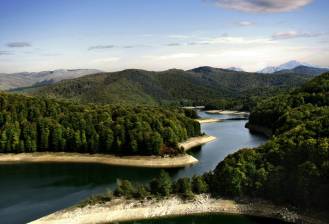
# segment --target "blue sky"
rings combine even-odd
[[[178,0],[22,0],[0,0],[0,73],[13,72],[51,70],[62,68],[95,68],[107,71],[112,71],[130,68],[137,68],[153,70],[162,70],[172,68],[188,69],[198,66],[208,65],[218,67],[238,66],[248,71],[254,71],[269,65],[276,65],[293,59],[322,66],[329,66],[329,16],[328,12],[329,0]]]

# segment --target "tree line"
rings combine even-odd
[[[128,180],[117,180],[117,184],[114,191],[108,190],[104,193],[90,198],[80,204],[80,206],[95,204],[104,202],[112,200],[115,197],[124,197],[128,199],[144,199],[156,197],[157,198],[165,198],[171,195],[177,195],[184,199],[193,199],[196,194],[208,193],[208,185],[206,181],[203,176],[196,176],[196,175],[191,178],[186,177],[178,179],[177,181],[173,181],[168,173],[163,170],[161,170],[159,175],[147,184],[142,184],[134,183]]]
[[[179,153],[180,149],[177,147],[177,143],[191,137],[200,135],[200,125],[192,119],[197,115],[193,112],[175,108],[169,108],[137,106],[107,105],[95,105],[91,104],[85,105],[78,104],[71,102],[65,102],[39,97],[29,97],[20,95],[0,93],[0,152],[10,153],[29,152],[40,152],[47,151],[58,152],[105,153],[125,155],[135,154],[144,155],[156,155],[168,153]]]

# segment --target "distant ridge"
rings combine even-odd
[[[238,67],[231,67],[227,68],[224,69],[234,71],[240,72],[244,72],[244,70]]]
[[[293,69],[299,66],[316,67],[316,66],[311,65],[307,63],[301,62],[294,60],[293,60],[286,63],[282,64],[278,66],[270,66],[263,69],[257,72],[260,73],[270,74],[284,70],[288,70]]]
[[[63,81],[44,86],[30,92],[31,94],[48,96],[57,98],[68,99],[84,103],[124,103],[143,104],[174,103],[189,104],[193,103],[204,104],[210,101],[226,98],[239,98],[251,95],[261,95],[286,89],[299,86],[309,80],[312,76],[301,74],[272,74],[266,75],[255,73],[242,72],[206,66],[202,66],[188,71],[174,69],[158,72],[134,69],[130,69],[117,72],[101,73]]]
[[[329,71],[329,68],[321,68],[305,66],[298,66],[298,67],[291,69],[283,70],[276,72],[275,73],[275,74],[292,73],[304,74],[311,75],[315,76],[320,75],[324,73]]]
[[[34,85],[38,83],[54,83],[62,80],[81,77],[86,75],[99,73],[103,71],[93,69],[60,69],[52,71],[32,72],[26,72],[7,74],[0,74],[0,90],[7,90],[17,88],[25,87]]]

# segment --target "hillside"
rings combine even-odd
[[[101,71],[93,69],[81,69],[67,70],[61,69],[59,70],[50,71],[36,72],[30,72],[32,73],[27,72],[8,74],[0,74],[0,90],[6,90],[18,88],[26,87],[34,85],[47,84],[54,83],[66,79],[75,78],[80,77],[85,75],[94,74],[101,72]]]
[[[329,212],[329,205],[328,201],[329,193],[329,98],[329,72],[312,80],[290,94],[284,94],[270,98],[259,103],[250,116],[249,126],[254,125],[261,126],[271,129],[275,136],[262,146],[252,149],[244,149],[227,157],[224,161],[219,164],[212,174],[208,175],[212,193],[216,195],[235,197],[247,196],[265,198],[276,202],[293,205],[300,208],[324,211]]]
[[[85,103],[110,103],[117,102],[138,104],[177,103],[187,104],[196,103],[206,103],[214,99],[227,98],[240,98],[249,95],[262,95],[266,93],[299,86],[309,79],[308,75],[291,74],[265,75],[254,73],[238,72],[229,70],[206,67],[201,67],[189,71],[177,70],[174,69],[161,72],[154,72],[142,70],[126,70],[118,72],[90,75],[76,79],[66,80],[41,88],[32,94],[67,99]]]

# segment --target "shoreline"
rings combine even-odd
[[[200,124],[211,123],[223,122],[225,120],[213,118],[204,118],[202,119],[196,119],[194,120],[200,123]]]
[[[263,135],[269,138],[273,136],[273,131],[270,129],[266,127],[258,125],[250,124],[249,122],[247,123],[246,123],[245,127],[249,129],[250,132]]]
[[[94,163],[117,166],[137,167],[146,168],[177,168],[190,166],[195,164],[199,162],[196,158],[188,154],[184,154],[172,157],[168,156],[119,156],[104,154],[87,154],[79,153],[57,152],[36,152],[32,153],[20,153],[16,154],[10,153],[0,153],[0,164],[25,163],[43,163],[47,162],[56,163]],[[179,144],[179,146],[184,148],[184,152],[196,146],[202,145],[215,139],[215,137],[205,135],[207,136],[202,136],[191,138],[184,142]]]
[[[33,221],[29,224],[61,223],[70,224],[105,223],[144,220],[158,218],[205,214],[222,214],[243,215],[254,216],[278,219],[295,223],[301,222],[307,224],[324,224],[325,222],[291,211],[284,207],[276,206],[270,203],[262,201],[242,204],[231,200],[219,199],[215,199],[206,194],[202,195],[197,195],[194,200],[185,201],[176,196],[172,196],[166,199],[160,200],[153,199],[149,200],[136,200],[132,199],[116,198],[111,201],[100,204],[88,205],[81,207],[76,206],[56,212]]]
[[[112,155],[102,154],[84,154],[78,153],[54,152],[37,152],[35,153],[5,154],[0,154],[0,164],[25,163],[89,163],[93,163],[109,165],[116,166],[137,167],[146,168],[177,168],[189,166],[198,163],[198,160],[192,156],[187,154],[179,155],[174,157],[148,156],[125,156],[121,157]]]
[[[217,139],[215,138],[217,137],[206,135],[202,136],[194,137],[187,139],[187,140],[183,142],[178,144],[179,149],[180,148],[183,148],[185,152],[195,147],[200,146],[213,141]]]
[[[213,114],[228,115],[238,115],[249,116],[250,113],[248,112],[237,111],[225,110],[206,110],[205,113],[209,114]]]

